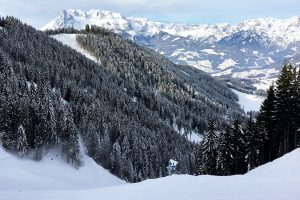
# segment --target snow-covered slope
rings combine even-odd
[[[140,183],[132,184],[125,184],[108,187],[102,187],[86,189],[78,189],[59,190],[41,189],[37,187],[32,187],[29,189],[24,189],[19,191],[2,189],[6,182],[1,180],[0,189],[0,199],[47,200],[53,199],[62,200],[104,199],[113,200],[142,200],[164,199],[183,200],[193,200],[197,199],[214,200],[218,199],[227,200],[280,200],[284,199],[289,200],[298,200],[300,195],[299,184],[300,186],[300,148],[270,163],[264,165],[252,171],[245,175],[230,176],[226,177],[208,176],[195,176],[181,175],[171,176],[164,178],[149,180]],[[16,168],[20,170],[18,173],[0,170],[1,178],[5,175],[6,179],[14,180],[16,185],[21,180],[25,178],[29,180],[35,177],[35,173],[26,174],[24,169],[29,166],[28,163],[32,162],[31,167],[34,167],[32,171],[37,168],[38,164],[34,162],[30,161],[17,166],[11,164],[12,157],[1,151],[1,167],[6,166],[6,168]],[[76,174],[73,179],[80,178]],[[67,167],[65,172],[70,173]],[[55,182],[58,179],[54,178]]]
[[[241,106],[246,112],[251,111],[259,111],[262,103],[264,99],[263,97],[255,95],[256,94],[249,94],[243,93],[239,91],[233,89],[233,92],[237,94],[239,98],[239,103]]]
[[[76,41],[76,34],[58,34],[51,36],[51,37],[59,41],[65,45],[66,45],[80,53],[85,56],[89,59],[94,61],[95,62],[100,64],[101,62],[102,61],[98,60],[87,51],[82,48],[81,47]]]
[[[248,20],[242,22],[237,25],[231,25],[227,23],[219,24],[203,24],[197,25],[154,22],[143,18],[126,17],[118,13],[107,11],[96,10],[84,11],[71,9],[60,12],[58,16],[45,26],[41,28],[42,30],[69,27],[73,27],[77,29],[84,29],[86,24],[101,26],[123,35],[135,41],[140,44],[154,49],[167,57],[174,62],[180,64],[188,64],[216,76],[224,78],[244,79],[251,85],[259,89],[266,90],[270,84],[277,76],[281,66],[286,59],[290,59],[295,63],[300,63],[300,21],[299,17],[292,17],[288,19],[280,19],[264,18]]]
[[[246,176],[256,177],[277,178],[278,178],[279,181],[282,177],[289,178],[292,180],[300,180],[300,148],[297,149],[287,154],[282,157],[271,162],[254,169],[246,174]]]
[[[13,192],[32,191],[49,190],[58,190],[81,189],[94,188],[124,184],[125,182],[112,175],[96,163],[89,157],[84,154],[82,158],[84,165],[77,170],[60,158],[62,156],[50,151],[40,162],[24,159],[20,159],[6,152],[1,145],[0,149],[0,199],[4,198],[1,193],[10,191]]]

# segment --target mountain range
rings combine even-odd
[[[119,13],[109,11],[95,10],[86,11],[70,9],[61,11],[53,20],[40,29],[43,30],[49,30],[72,27],[76,29],[84,29],[87,24],[100,26],[122,35],[144,46],[149,47],[162,54],[177,64],[187,64],[209,73],[213,76],[227,80],[238,79],[240,83],[249,88],[266,90],[271,83],[276,79],[282,65],[287,60],[291,60],[294,64],[299,64],[300,58],[299,50],[300,46],[300,18],[296,16],[288,19],[282,19],[263,18],[244,21],[236,25],[232,25],[227,23],[217,24],[202,24],[198,25],[167,23],[156,22],[143,18],[126,17]]]

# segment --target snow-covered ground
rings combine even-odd
[[[171,176],[164,178],[149,180],[134,184],[125,184],[98,166],[89,158],[85,157],[85,165],[82,169],[76,170],[58,160],[50,160],[51,156],[38,163],[33,161],[25,160],[20,160],[7,153],[1,147],[0,154],[0,200],[7,200],[17,199],[28,200],[83,200],[87,199],[91,200],[95,199],[116,200],[146,200],[161,199],[184,200],[266,200],[298,200],[300,196],[300,149],[297,149],[290,153],[270,163],[264,165],[244,175],[222,177],[214,176],[200,176],[178,175]]]
[[[239,91],[232,89],[233,92],[237,94],[239,98],[239,102],[238,102],[241,106],[246,112],[251,111],[259,111],[261,105],[264,99],[264,97],[258,96],[256,95],[243,93]]]
[[[98,60],[92,55],[87,51],[82,48],[81,47],[77,42],[76,39],[76,34],[59,34],[51,36],[51,37],[59,41],[73,49],[90,59],[97,63],[100,63],[100,60]]]
[[[45,156],[42,161],[38,162],[27,159],[20,159],[6,152],[5,151],[0,143],[0,199],[3,200],[2,192],[8,192],[12,193],[28,191],[62,190],[95,188],[125,184],[125,182],[112,175],[96,163],[89,157],[82,154],[83,166],[78,169],[78,170],[68,164],[58,155],[52,151]],[[15,197],[10,199],[16,199]]]

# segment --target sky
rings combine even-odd
[[[282,19],[294,16],[300,16],[300,0],[0,0],[0,16],[12,15],[33,26],[39,28],[51,21],[61,10],[68,9],[75,9],[88,10],[93,9],[108,10],[121,13],[125,16],[144,17],[155,21],[181,23],[199,24],[206,23],[213,24],[226,22],[232,24],[236,24],[244,20],[249,19],[270,17]]]

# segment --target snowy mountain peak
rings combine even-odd
[[[64,10],[59,13],[57,17],[53,19],[50,23],[41,28],[41,30],[54,29],[72,27],[76,29],[83,29],[87,23],[88,24],[89,24],[101,26],[109,29],[116,30],[124,30],[128,29],[129,25],[129,24],[125,17],[124,17],[119,13],[109,11],[95,10],[91,10],[86,12],[81,10],[75,9],[70,9],[68,10]]]
[[[299,16],[295,16],[288,19],[263,18],[248,20],[242,22],[237,26],[237,30],[240,31],[250,30],[255,31],[258,33],[266,35],[271,41],[277,44],[282,47],[286,47],[291,43],[292,43],[296,41],[300,41],[300,20]]]
[[[125,33],[133,37],[138,35],[146,37],[155,35],[164,32],[174,36],[189,38],[195,40],[205,40],[209,38],[212,42],[220,41],[223,38],[240,31],[254,31],[260,35],[264,35],[274,43],[281,47],[286,48],[291,42],[300,41],[300,20],[299,16],[295,16],[288,19],[261,18],[257,19],[246,20],[238,24],[237,26],[226,23],[214,24],[213,25],[207,24],[194,25],[186,24],[179,24],[171,23],[169,24],[151,21],[145,18],[126,17],[119,13],[102,10],[94,10],[84,11],[76,9],[62,10],[58,16],[45,26],[41,28],[41,30],[73,27],[76,29],[83,29],[87,23],[103,27],[119,33]]]
[[[122,35],[140,44],[154,49],[174,62],[178,64],[188,64],[216,76],[239,78],[248,80],[249,84],[261,89],[267,89],[269,84],[275,79],[284,60],[289,59],[296,63],[300,63],[300,17],[296,16],[286,19],[263,18],[246,20],[236,25],[232,25],[227,23],[213,24],[201,24],[197,25],[155,22],[145,18],[125,17],[119,13],[108,11],[96,10],[84,11],[71,9],[63,11],[54,19],[48,24],[43,27],[42,30],[72,27],[76,29],[84,29],[86,24],[95,25],[105,28]]]

